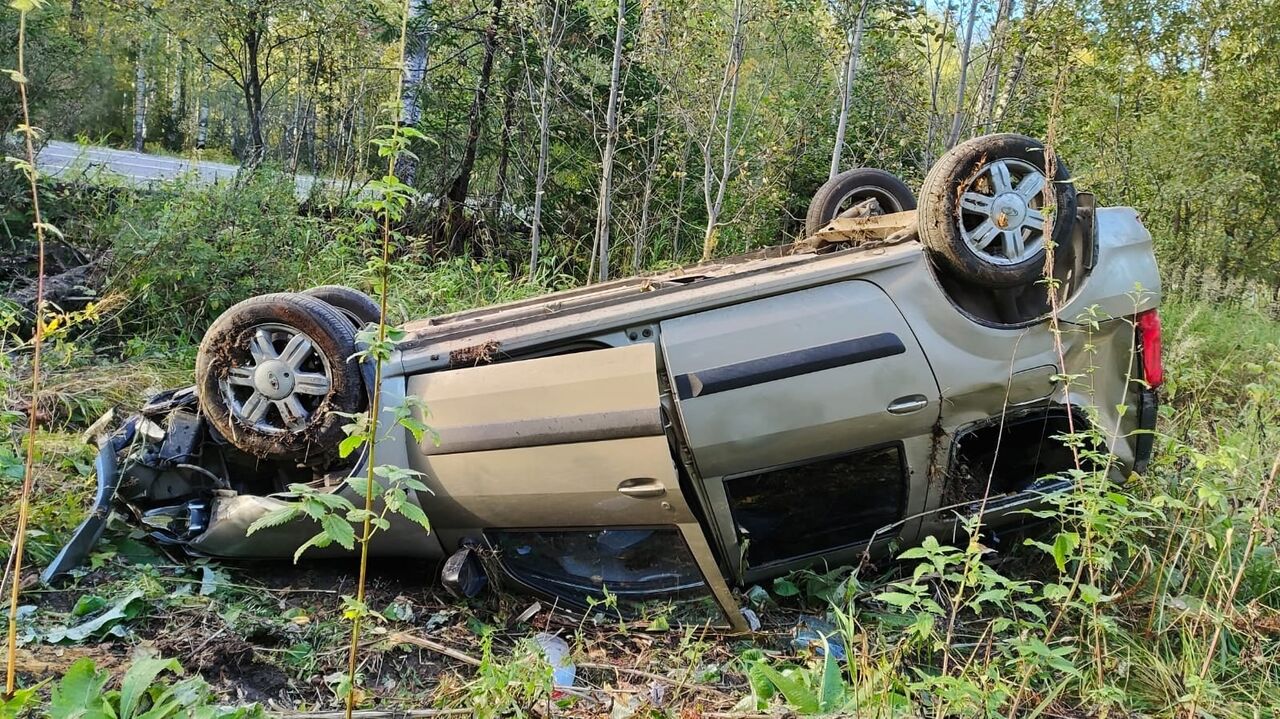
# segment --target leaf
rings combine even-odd
[[[110,674],[106,672],[98,672],[92,659],[86,657],[77,661],[69,668],[59,684],[53,689],[49,706],[49,716],[53,719],[109,719],[106,702],[103,691]]]
[[[345,458],[349,456],[358,449],[364,445],[366,441],[366,437],[360,434],[353,434],[344,438],[339,444],[338,450],[340,458]]]
[[[835,711],[842,702],[845,692],[845,688],[839,663],[833,656],[829,640],[825,636],[823,640],[824,656],[823,669],[820,693],[820,710],[826,714]]]
[[[1052,555],[1059,572],[1064,572],[1066,569],[1066,563],[1070,554],[1079,544],[1080,539],[1078,534],[1070,532],[1061,532],[1055,538],[1052,548]]]
[[[99,633],[104,633],[113,627],[121,620],[129,617],[130,605],[144,596],[142,590],[136,590],[96,617],[69,628],[56,628],[52,630],[45,636],[45,640],[51,643],[58,643],[64,641],[79,642]]]
[[[398,508],[397,512],[420,526],[427,532],[431,532],[431,527],[429,519],[423,510],[415,504],[406,501]]]
[[[815,714],[821,711],[819,701],[812,691],[798,679],[786,676],[764,662],[757,662],[758,671],[774,686],[783,694],[789,704],[801,714]]]
[[[787,578],[783,577],[775,580],[773,584],[773,590],[776,595],[780,597],[789,597],[798,595],[800,591],[799,587],[792,581]]]
[[[881,593],[874,598],[878,600],[900,608],[905,609],[916,603],[916,596],[907,593],[890,591]]]
[[[121,686],[119,719],[134,719],[135,713],[140,707],[140,701],[159,674],[167,670],[176,674],[181,673],[182,668],[176,659],[144,658],[134,662],[127,671],[122,681]]]
[[[409,431],[413,436],[416,443],[421,443],[426,433],[430,428],[420,420],[412,416],[407,416],[399,419],[399,424]]]
[[[332,542],[331,538],[323,531],[312,537],[297,549],[293,558],[295,565],[307,549],[311,547],[322,548],[329,546]]]
[[[282,525],[298,517],[301,513],[301,508],[296,504],[290,504],[272,511],[255,520],[246,531],[246,536],[251,536],[257,531]]]
[[[321,524],[324,534],[345,549],[350,550],[354,549],[355,535],[353,526],[343,517],[329,513],[322,519]]]
[[[35,696],[37,688],[33,688],[18,689],[9,697],[5,699],[0,698],[0,719],[15,719],[24,712]]]

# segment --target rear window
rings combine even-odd
[[[725,480],[725,488],[740,539],[745,545],[748,566],[758,566],[849,546],[868,541],[877,530],[902,518],[905,499],[904,470],[901,446],[896,444],[751,475]]]
[[[626,619],[663,616],[684,623],[723,623],[724,617],[679,530],[674,527],[536,531],[499,530],[485,533],[505,572],[526,586],[581,608],[597,607],[615,611]]]

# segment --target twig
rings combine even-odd
[[[387,640],[392,643],[407,644],[432,651],[471,666],[480,666],[481,660],[473,656],[426,638],[402,632],[388,635]],[[613,671],[620,674],[625,674],[649,680],[670,684],[678,684],[680,680],[642,670],[605,663],[589,662],[575,664],[578,668],[607,671]]]
[[[482,661],[470,655],[425,638],[402,632],[398,632],[388,636],[388,640],[393,643],[408,644],[432,651],[459,661],[470,666],[480,666]]]

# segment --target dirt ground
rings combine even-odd
[[[574,686],[553,692],[556,716],[631,716],[647,706],[690,717],[725,712],[748,691],[746,677],[734,671],[734,658],[746,646],[786,648],[795,615],[781,610],[766,619],[777,624],[750,642],[703,627],[658,627],[642,622],[623,623],[615,617],[574,615],[527,596],[485,594],[480,600],[456,601],[434,582],[435,566],[380,560],[372,564],[366,602],[381,615],[368,624],[360,659],[364,707],[390,710],[468,707],[491,679],[521,660],[517,646],[521,639],[539,633],[557,634],[568,642],[578,669]],[[355,563],[348,561],[226,564],[177,562],[161,557],[138,558],[116,555],[104,566],[73,579],[66,588],[35,590],[24,599],[36,608],[29,627],[36,633],[81,620],[70,615],[84,597],[116,597],[141,588],[145,598],[139,615],[121,623],[121,635],[71,644],[29,640],[18,653],[19,671],[26,685],[59,677],[76,660],[86,656],[118,678],[138,651],[177,659],[187,671],[199,673],[227,703],[257,702],[277,712],[333,710],[340,706],[334,690],[346,667],[350,624],[343,619],[343,595],[355,594]],[[492,659],[483,656],[481,634],[492,637]]]

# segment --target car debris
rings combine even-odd
[[[386,407],[407,407],[433,434],[421,440],[397,426],[377,446],[378,463],[420,472],[429,491],[406,494],[431,520],[431,532],[399,516],[371,539],[370,553],[441,560],[443,585],[462,598],[489,588],[530,592],[563,607],[611,606],[618,612],[749,629],[731,590],[816,564],[840,565],[931,536],[950,536],[975,511],[994,529],[1017,523],[1049,493],[1070,488],[1074,458],[1060,436],[1101,426],[1116,474],[1143,470],[1158,404],[1160,284],[1149,235],[1131,208],[1102,208],[1072,185],[1061,160],[1053,181],[1043,175],[1043,146],[1028,137],[997,134],[961,144],[941,158],[924,181],[920,206],[901,180],[864,168],[836,176],[816,194],[801,242],[694,267],[407,323],[379,387]],[[251,298],[226,311],[201,342],[194,387],[163,393],[99,442],[95,508],[43,576],[50,582],[75,567],[95,544],[113,506],[160,543],[197,556],[290,558],[317,530],[306,516],[247,535],[251,524],[288,504],[295,483],[354,500],[367,456],[339,457],[344,415],[366,411],[374,374],[355,360],[357,328],[379,319],[379,306],[353,289],[331,287]],[[1063,382],[1068,366],[1092,365],[1092,393]],[[1054,277],[1062,332],[1051,328],[1044,271]],[[346,550],[329,545],[314,554],[340,557]]]

